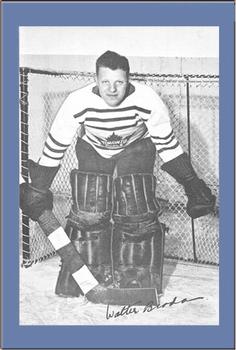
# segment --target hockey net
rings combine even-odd
[[[189,153],[194,167],[200,177],[204,180],[219,199],[219,80],[217,75],[154,75],[133,73],[130,80],[151,86],[162,98],[169,109],[173,129],[184,150]],[[94,81],[95,74],[87,72],[58,72],[37,70],[29,68],[20,68],[20,150],[21,176],[28,182],[28,173],[27,162],[29,158],[37,161],[41,154],[46,137],[57,111],[64,100],[71,91],[84,87]],[[170,176],[160,169],[161,161],[157,155],[154,174],[157,179],[157,185],[156,196],[161,206],[160,221],[166,225],[167,229],[165,240],[165,257],[209,264],[218,264],[219,258],[219,201],[214,213],[198,219],[192,220],[186,213],[186,198],[182,187]],[[23,266],[28,267],[55,254],[54,249],[37,224],[20,212],[20,241],[22,261]],[[53,182],[52,189],[54,196],[54,213],[64,227],[70,209],[71,201],[71,191],[69,181],[70,171],[78,166],[74,150],[75,142],[77,137],[76,134],[62,161],[60,169]]]

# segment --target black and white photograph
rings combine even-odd
[[[150,326],[155,325],[176,326],[219,325],[219,60],[219,26],[19,26],[19,100],[20,199],[19,218],[20,265],[19,272],[19,325],[24,326],[70,326],[75,325],[104,326]]]

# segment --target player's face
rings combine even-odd
[[[113,107],[117,106],[121,103],[124,98],[126,91],[128,83],[128,79],[127,75],[125,71],[121,69],[112,70],[108,68],[104,67],[100,67],[98,72],[97,79],[97,83],[99,90],[100,95],[107,105]]]

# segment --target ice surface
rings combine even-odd
[[[203,299],[199,299],[189,302],[180,303],[172,306],[168,304],[161,308],[148,312],[143,312],[145,307],[141,306],[136,307],[137,313],[132,313],[117,317],[112,317],[108,319],[106,318],[107,305],[97,304],[93,304],[87,301],[85,297],[73,298],[62,298],[55,295],[54,291],[59,269],[59,258],[56,256],[46,261],[34,265],[27,269],[23,268],[20,269],[20,324],[23,325],[218,325],[218,268],[200,265],[181,263],[169,260],[165,261],[164,270],[164,293],[161,299],[161,305],[171,302],[173,298],[177,297],[176,301],[180,301],[185,298],[190,299],[198,297],[203,297]],[[122,306],[109,306],[109,313],[121,311]]]

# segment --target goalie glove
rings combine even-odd
[[[20,186],[20,207],[25,215],[28,215],[32,220],[36,221],[45,210],[52,210],[53,206],[53,194],[49,189],[54,178],[60,166],[56,167],[50,167],[42,166],[29,159],[28,164],[31,181],[31,183],[22,183]]]
[[[183,186],[188,199],[186,211],[189,216],[194,219],[208,214],[214,210],[216,198],[211,192],[209,188],[202,179],[199,179],[191,164],[188,154],[184,153],[179,156],[163,164],[161,168],[175,178],[175,180]]]

